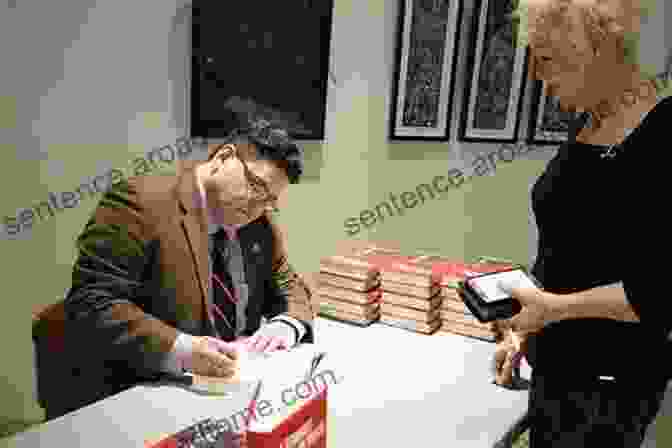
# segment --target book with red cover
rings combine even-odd
[[[356,256],[352,256],[332,255],[334,256],[324,257],[320,260],[320,273],[324,273],[358,280],[365,283],[374,283],[378,281],[380,276],[380,270],[375,264],[368,262]]]
[[[427,299],[435,296],[440,290],[440,286],[434,283],[427,286],[419,286],[399,283],[387,280],[383,284],[381,281],[381,288],[385,291],[402,295],[407,295]]]
[[[440,278],[437,274],[433,272],[431,266],[424,265],[421,263],[412,262],[411,259],[406,262],[395,262],[381,267],[382,283],[382,287],[385,288],[385,282],[391,282],[412,285],[425,288],[431,288],[433,284],[440,284]]]
[[[483,323],[479,321],[476,317],[472,315],[445,309],[441,308],[440,313],[441,318],[445,321],[449,321],[484,329],[489,331],[490,325],[487,323]]]
[[[482,340],[488,342],[496,342],[495,334],[490,330],[486,330],[457,322],[442,320],[441,325],[436,334],[455,334],[466,337]]]
[[[459,287],[458,283],[471,276],[492,272],[496,272],[513,268],[514,264],[494,263],[481,262],[473,263],[468,263],[455,260],[451,258],[439,255],[420,255],[413,260],[414,263],[423,266],[428,266],[432,269],[433,273],[439,277],[441,286],[451,288],[455,288]]]
[[[269,431],[249,430],[241,434],[231,433],[227,419],[217,420],[211,418],[205,419],[155,443],[146,443],[146,448],[238,448],[242,446],[249,448],[294,448],[303,447],[326,448],[326,431],[327,387],[312,397],[295,412]]]
[[[329,286],[365,292],[380,287],[380,281],[379,277],[364,280],[333,274],[326,272],[320,272],[317,279],[318,286]]]
[[[145,448],[236,448],[241,446],[240,438],[245,437],[245,433],[237,433],[232,431],[231,424],[227,419],[219,419],[207,418],[196,423],[174,434],[168,436],[157,442],[149,442],[145,443]]]
[[[324,285],[317,289],[317,294],[321,296],[362,305],[380,301],[382,293],[382,290],[376,289],[366,292],[352,290]]]
[[[320,261],[320,272],[360,280],[365,280],[369,282],[375,282],[380,275],[380,268],[378,264],[386,264],[389,257],[401,256],[399,251],[396,247],[372,242],[343,242],[338,252],[331,256],[323,257]]]
[[[444,301],[458,301],[456,302],[464,303],[463,302],[459,294],[458,289],[450,287],[442,287],[441,289],[441,293],[444,298]]]
[[[412,319],[407,319],[385,313],[381,313],[379,322],[386,325],[411,331],[424,334],[431,334],[441,327],[441,320],[437,319],[430,323],[417,321]]]
[[[379,320],[380,315],[379,311],[377,311],[368,315],[362,315],[341,311],[331,308],[320,308],[319,316],[332,320],[354,325],[362,327],[366,327]]]
[[[327,448],[327,387],[322,390],[313,396],[296,411],[286,418],[278,425],[274,427],[269,431],[264,431],[252,429],[246,433],[247,448]]]
[[[390,303],[382,303],[380,307],[380,312],[390,315],[405,319],[410,319],[422,322],[431,322],[440,317],[440,308],[436,307],[429,310],[419,310],[407,307],[389,304]]]
[[[441,304],[441,309],[463,314],[468,315],[473,315],[466,305],[460,300],[449,299],[444,297]]]
[[[433,309],[441,305],[443,298],[440,294],[438,294],[431,298],[427,299],[419,298],[411,296],[392,293],[384,290],[383,291],[381,299],[381,303],[386,303],[394,305],[403,306],[420,310],[428,310]]]
[[[368,316],[378,311],[381,302],[376,301],[366,304],[356,304],[351,302],[343,301],[324,296],[318,296],[319,308],[320,312],[324,310],[334,310],[364,316]]]

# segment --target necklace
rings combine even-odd
[[[631,87],[625,90],[621,95],[618,102],[614,101],[606,100],[600,103],[592,110],[584,110],[581,120],[583,124],[580,128],[584,128],[591,129],[593,133],[604,128],[605,119],[616,116],[626,108],[632,108],[642,100],[653,99],[654,106],[641,114],[633,128],[624,128],[624,136],[620,143],[609,145],[606,150],[600,154],[602,159],[612,159],[617,156],[621,149],[623,144],[634,131],[643,121],[650,111],[653,110],[661,98],[656,91],[655,84],[648,80],[641,80]],[[627,112],[622,115],[627,115]]]
[[[623,145],[634,131],[645,119],[652,110],[657,106],[661,99],[658,95],[656,95],[655,102],[654,106],[650,109],[640,114],[637,124],[634,128],[625,128],[625,135],[623,139],[620,143],[610,145],[606,151],[599,156],[603,159],[612,159],[618,155],[623,148]]]

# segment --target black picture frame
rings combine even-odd
[[[286,0],[282,2],[269,2],[265,0],[250,0],[237,4],[233,9],[229,3],[195,0],[192,8],[189,131],[191,139],[204,140],[222,139],[236,127],[253,118],[262,118],[284,125],[293,139],[299,141],[322,141],[325,137],[327,91],[329,86],[330,62],[334,0]],[[292,23],[300,24],[301,32],[297,32]],[[291,23],[286,22],[282,17],[291,17]]]
[[[500,142],[514,143],[518,141],[523,107],[524,94],[527,84],[527,69],[529,62],[529,50],[516,44],[517,24],[509,17],[515,6],[515,0],[479,0],[476,6],[470,36],[470,46],[466,72],[463,102],[459,131],[459,140],[469,142]]]
[[[453,99],[461,23],[464,7],[463,0],[400,0],[400,4],[392,95],[389,134],[390,140],[405,141],[411,140],[422,141],[445,141],[449,139],[453,104]],[[431,24],[435,26],[418,27],[418,17],[422,18],[424,24]]]
[[[559,145],[568,141],[572,121],[578,118],[578,113],[573,113],[562,111],[559,105],[558,98],[549,96],[546,92],[544,81],[535,81],[533,88],[533,99],[530,111],[530,115],[527,142],[529,144],[540,146],[549,145]]]

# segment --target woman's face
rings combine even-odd
[[[530,12],[530,23],[537,24],[530,29],[530,48],[532,60],[534,77],[545,82],[548,94],[559,98],[561,107],[567,110],[589,107],[595,98],[591,89],[591,80],[589,75],[592,67],[592,52],[590,47],[586,29],[578,13],[571,11],[561,15],[544,15],[540,21],[541,13]]]

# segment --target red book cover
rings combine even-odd
[[[398,264],[404,264],[411,263],[414,257],[413,256],[405,255],[398,253],[388,253],[372,251],[361,255],[364,260],[376,266],[377,269],[382,272],[387,271],[394,270]]]
[[[326,448],[327,435],[326,430],[327,396],[327,387],[304,404],[300,409],[289,416],[269,432],[258,432],[251,430],[246,434],[247,448],[297,448],[301,447],[312,448]]]
[[[227,419],[218,420],[211,418],[207,418],[176,433],[168,436],[157,442],[145,442],[145,448],[236,448],[241,446],[241,437],[245,437],[245,435],[234,431]]]
[[[403,259],[388,260],[388,264],[381,266],[382,284],[383,289],[385,289],[385,280],[396,283],[415,285],[425,287],[431,287],[431,285],[438,284],[441,278],[431,270],[431,266],[413,262],[413,257],[408,257],[407,259]]]
[[[329,274],[369,281],[373,281],[380,273],[379,263],[385,265],[386,257],[401,256],[398,249],[389,245],[384,245],[368,242],[362,242],[360,243],[354,243],[342,244],[340,250],[334,255],[323,257],[320,261],[320,271]]]
[[[232,432],[228,419],[216,420],[211,418],[205,419],[174,434],[168,436],[157,442],[145,442],[145,448],[272,448],[299,447],[326,448],[326,427],[327,387],[301,406],[298,410],[287,417],[270,431],[266,432],[251,430],[241,433]]]
[[[417,264],[431,266],[432,272],[440,278],[440,284],[445,287],[457,288],[459,282],[471,276],[510,269],[514,267],[513,265],[496,263],[466,263],[438,255],[424,255],[415,258],[413,261]]]
[[[320,272],[353,279],[357,279],[361,281],[372,283],[376,281],[376,277],[380,275],[379,269],[372,263],[365,261],[362,257],[354,256],[350,256],[332,255],[334,256],[324,257],[320,260]]]
[[[317,294],[320,296],[353,303],[363,305],[379,302],[382,296],[382,289],[377,289],[366,292],[363,292],[327,286],[322,286],[317,290]]]

